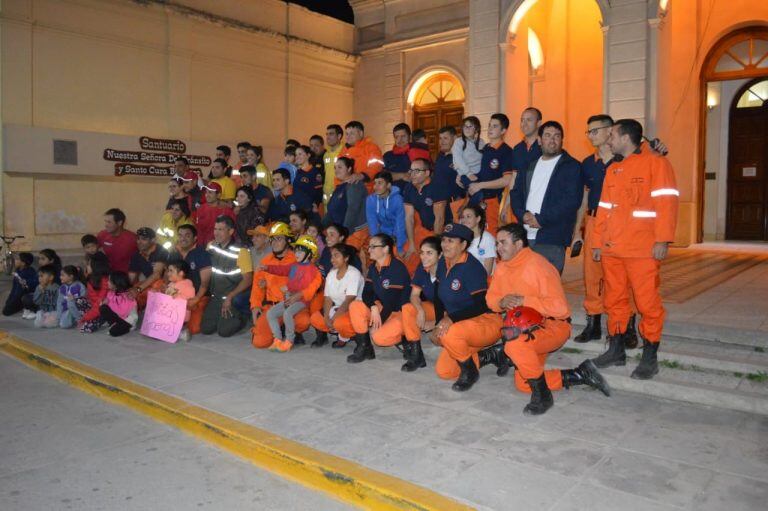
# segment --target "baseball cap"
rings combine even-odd
[[[222,188],[220,184],[215,182],[210,182],[202,187],[202,189],[210,191],[212,191],[220,193],[222,192]]]
[[[140,227],[136,232],[136,236],[141,238],[148,239],[153,239],[157,236],[154,230],[148,227]]]
[[[266,226],[262,225],[260,225],[246,231],[249,236],[252,236],[256,234],[259,234],[267,236],[269,235],[269,231]]]
[[[198,177],[198,176],[194,171],[188,170],[180,179],[183,181],[189,182],[190,181],[196,181]]]
[[[442,236],[445,237],[456,238],[464,240],[471,244],[474,237],[473,231],[467,227],[461,224],[456,223],[452,223],[445,226]]]

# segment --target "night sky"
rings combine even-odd
[[[354,16],[353,11],[349,4],[346,0],[287,0],[291,3],[303,6],[313,11],[330,16],[337,19],[350,23],[354,23]]]

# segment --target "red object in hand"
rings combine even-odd
[[[511,341],[523,334],[529,334],[541,326],[545,318],[537,311],[531,307],[519,306],[511,309],[505,313],[502,329],[502,333],[505,341]]]

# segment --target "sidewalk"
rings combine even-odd
[[[401,356],[395,349],[378,349],[376,360],[357,365],[346,364],[348,350],[299,348],[285,355],[252,349],[246,334],[229,339],[195,336],[190,344],[170,345],[146,339],[134,332],[117,340],[100,333],[87,336],[71,331],[33,329],[30,322],[15,318],[2,322],[3,329],[63,355],[338,456],[415,483],[485,510],[532,509],[659,510],[685,509],[729,511],[763,509],[768,497],[768,453],[765,448],[768,423],[766,417],[685,404],[619,391],[611,398],[580,388],[557,392],[555,407],[543,417],[529,418],[520,413],[529,398],[515,391],[510,377],[498,379],[490,368],[482,369],[480,382],[466,394],[455,393],[432,372],[437,349],[427,348],[428,368],[409,375],[400,372]],[[559,353],[552,358],[559,365],[576,365],[584,354]]]

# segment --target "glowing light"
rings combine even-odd
[[[516,35],[519,24],[526,15],[531,8],[536,4],[538,0],[524,0],[522,4],[518,8],[513,16],[508,30],[509,34],[513,36]]]
[[[659,3],[659,9],[662,13],[666,13],[668,6],[670,0],[660,0]]]
[[[720,88],[718,83],[708,83],[707,88],[706,103],[709,110],[711,110],[719,105],[720,99]]]
[[[528,51],[531,65],[534,70],[538,70],[543,64],[544,59],[542,47],[539,39],[535,32],[530,27],[528,30]]]
[[[417,94],[421,89],[424,84],[431,78],[438,74],[446,73],[451,75],[455,74],[451,71],[444,68],[436,68],[438,69],[433,69],[425,73],[418,78],[411,87],[408,95],[407,100],[408,105],[413,106],[415,102],[415,98]]]

